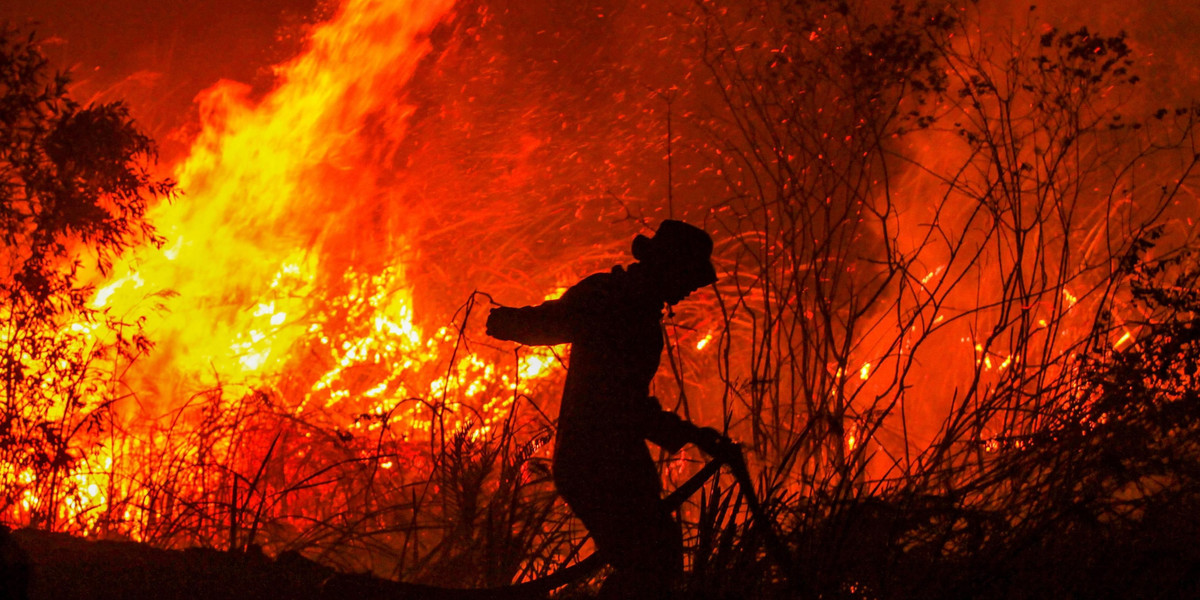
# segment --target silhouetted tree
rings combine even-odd
[[[56,499],[41,494],[53,494],[55,480],[72,462],[71,437],[97,426],[104,408],[112,402],[98,369],[107,351],[128,354],[148,345],[141,335],[116,334],[115,340],[106,335],[105,324],[114,324],[103,311],[90,305],[92,290],[83,279],[87,268],[106,273],[113,259],[131,244],[160,241],[144,217],[149,200],[172,195],[173,182],[153,176],[147,165],[154,156],[154,143],[136,127],[123,103],[82,106],[69,97],[67,75],[52,73],[32,34],[0,28],[0,385],[0,463],[5,474],[0,509],[6,509],[35,493],[39,502],[27,505],[34,520],[54,520]]]

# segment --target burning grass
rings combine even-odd
[[[689,85],[640,96],[628,121],[645,124],[676,110],[671,202],[715,234],[722,281],[678,310],[665,328],[672,347],[655,392],[704,425],[720,422],[749,449],[767,512],[788,543],[789,560],[773,559],[727,474],[681,508],[691,550],[688,590],[697,597],[1013,597],[1196,585],[1174,571],[1195,564],[1196,466],[1194,240],[1190,227],[1197,111],[1143,106],[1133,50],[1123,37],[1030,23],[1002,30],[968,7],[895,6],[699,2],[640,29],[640,11],[603,22],[612,30],[681,42]],[[187,196],[150,214],[167,240],[162,252],[147,247],[93,289],[79,288],[80,310],[53,322],[88,342],[64,371],[84,399],[33,419],[15,394],[6,395],[9,420],[57,435],[40,439],[61,451],[29,466],[5,459],[6,522],[176,547],[295,552],[340,569],[441,585],[488,587],[537,578],[588,554],[584,534],[555,496],[547,474],[562,351],[495,347],[480,332],[485,295],[458,293],[481,284],[507,303],[533,302],[596,267],[625,260],[612,231],[578,224],[606,220],[638,228],[654,205],[629,201],[647,167],[618,129],[601,184],[583,164],[578,132],[555,138],[546,112],[569,103],[572,87],[528,99],[502,93],[505,70],[473,64],[535,65],[538,83],[569,81],[552,43],[518,27],[522,9],[506,3],[386,4],[354,0],[313,31],[310,51],[281,68],[276,90],[254,101],[225,84],[204,100],[205,127],[176,174]],[[1175,556],[1142,579],[1105,576],[1132,571],[1147,551]],[[614,87],[666,71],[636,63],[608,73]],[[693,455],[663,460],[664,479],[678,483],[694,472]],[[562,7],[579,24],[610,18]],[[528,41],[550,57],[523,57]]]

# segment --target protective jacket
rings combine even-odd
[[[493,336],[532,345],[571,344],[568,372],[562,397],[552,472],[558,491],[596,539],[597,544],[612,556],[625,557],[644,570],[651,563],[659,563],[653,568],[681,569],[681,549],[677,523],[660,507],[661,480],[644,440],[648,439],[673,453],[690,440],[697,428],[661,408],[649,394],[649,386],[657,370],[663,348],[662,301],[647,290],[646,282],[618,265],[608,273],[593,274],[569,289],[561,298],[530,307],[494,310],[488,322]]]
[[[493,311],[492,332],[494,336],[530,345],[571,344],[569,367],[561,403],[556,446],[556,463],[563,453],[628,450],[624,446],[640,446],[645,438],[674,453],[688,442],[694,427],[662,408],[649,394],[650,384],[659,366],[663,345],[661,325],[662,301],[648,294],[623,267],[617,266],[609,272],[589,276],[565,292],[561,298],[538,305],[520,308],[498,308]]]
[[[487,325],[492,336],[532,345],[571,344],[568,372],[562,398],[552,470],[557,489],[588,530],[614,569],[602,589],[601,597],[664,599],[683,568],[681,530],[661,500],[661,480],[646,444],[647,439],[673,453],[698,436],[699,428],[662,409],[648,391],[658,368],[663,347],[661,294],[655,294],[646,279],[652,273],[635,264],[629,271],[619,266],[609,272],[591,275],[568,290],[561,298],[530,307],[493,309]]]

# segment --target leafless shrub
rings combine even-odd
[[[1139,339],[1127,305],[1130,268],[1152,230],[1161,234],[1155,251],[1168,257],[1195,241],[1171,210],[1196,166],[1194,109],[1148,111],[1135,101],[1139,83],[1125,38],[1075,30],[996,29],[969,8],[898,3],[884,12],[859,3],[699,4],[705,28],[702,51],[721,98],[707,127],[728,189],[728,200],[713,207],[713,225],[727,232],[722,368],[730,423],[759,452],[767,489],[800,490],[799,500],[789,505],[800,578],[826,595],[906,597],[936,590],[910,570],[919,554],[940,564],[987,551],[1018,553],[1021,545],[1069,531],[1056,529],[1076,493],[1057,485],[1108,475],[1053,432],[1080,419],[1082,407],[1097,402],[1084,385],[1084,357],[1104,356]],[[1118,485],[1097,495],[1109,501],[1130,491]],[[965,578],[937,592],[952,596]]]

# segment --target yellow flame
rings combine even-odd
[[[188,156],[174,171],[184,198],[156,208],[150,217],[169,240],[167,252],[144,251],[122,274],[98,290],[92,304],[132,311],[148,294],[169,290],[179,295],[165,305],[170,312],[152,315],[150,332],[178,371],[265,376],[281,366],[304,335],[309,322],[290,327],[294,320],[315,313],[313,290],[336,284],[344,268],[333,264],[347,235],[340,229],[357,227],[342,211],[357,194],[370,195],[370,163],[365,158],[374,139],[362,134],[368,121],[376,134],[393,141],[402,137],[411,109],[395,100],[429,48],[425,34],[450,12],[452,0],[346,0],[331,20],[314,28],[307,52],[277,69],[278,86],[260,100],[251,99],[248,86],[225,81],[208,90],[201,100],[202,128]],[[392,263],[392,285],[403,285],[404,263]],[[388,231],[387,239],[403,239],[403,231]],[[401,319],[395,327],[412,326]]]
[[[276,69],[277,87],[261,98],[253,98],[247,85],[221,81],[200,98],[201,127],[188,156],[173,170],[184,196],[152,210],[150,218],[167,239],[166,250],[140,249],[107,280],[97,282],[92,305],[132,319],[145,318],[147,334],[157,343],[153,359],[142,363],[147,379],[193,381],[215,376],[218,383],[269,381],[297,361],[308,360],[298,398],[288,398],[295,413],[309,406],[346,408],[347,420],[358,414],[391,415],[416,433],[430,431],[430,409],[419,402],[405,403],[414,393],[446,398],[447,419],[484,417],[471,436],[486,435],[512,405],[514,394],[488,397],[489,385],[521,393],[556,369],[553,349],[541,349],[524,357],[514,374],[520,385],[480,356],[460,354],[451,372],[430,376],[425,366],[446,360],[458,331],[444,327],[429,336],[417,324],[407,274],[405,232],[392,222],[378,223],[375,207],[399,203],[400,191],[377,188],[378,174],[395,166],[376,156],[379,143],[396,145],[404,136],[413,109],[398,100],[430,47],[426,34],[450,13],[454,0],[346,0],[329,21],[314,27],[305,53]],[[111,447],[88,450],[66,477],[72,490],[62,517],[84,523],[106,505],[113,473],[112,451],[133,440],[117,440]],[[28,513],[43,501],[29,490],[16,504]],[[166,410],[176,398],[144,395],[146,403]],[[459,402],[476,398],[483,411],[465,411]],[[31,479],[34,472],[12,473],[11,467],[5,476]],[[81,322],[70,327],[90,331],[96,326]],[[126,518],[143,509],[129,508]]]

